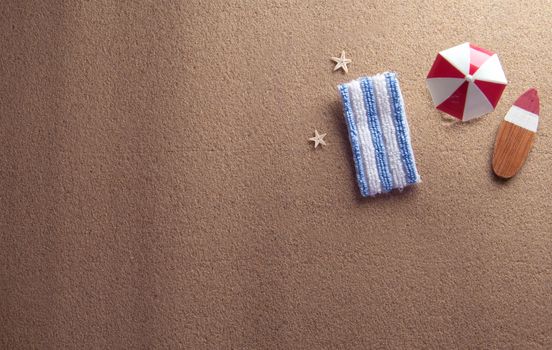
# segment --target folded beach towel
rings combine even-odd
[[[420,177],[417,171],[409,133],[409,129],[402,96],[396,74],[392,72],[387,72],[370,77],[363,77],[338,86],[341,95],[350,141],[352,148],[357,180],[361,194],[365,197],[387,192],[395,188],[402,189],[407,186],[420,182]]]

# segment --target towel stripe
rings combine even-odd
[[[417,182],[419,177],[415,167],[413,153],[410,142],[409,130],[404,119],[404,104],[399,89],[395,74],[387,72],[385,75],[389,92],[390,92],[392,111],[396,127],[399,145],[406,170],[408,184],[413,184]]]
[[[381,131],[381,128],[376,109],[376,104],[374,98],[373,88],[371,79],[367,78],[361,80],[361,87],[363,92],[365,105],[367,110],[368,123],[376,153],[376,163],[380,179],[382,183],[384,192],[389,192],[393,187],[390,174],[387,156]]]
[[[395,188],[404,188],[407,184],[405,177],[405,170],[402,161],[393,118],[391,111],[390,99],[386,84],[386,80],[385,75],[379,74],[372,77],[377,108],[381,123],[383,134],[383,138],[388,152],[389,164],[392,180]]]
[[[372,196],[379,193],[388,192],[395,188],[402,188],[421,181],[417,171],[409,133],[408,122],[406,118],[404,104],[397,79],[395,73],[387,72],[371,77],[363,77],[338,86],[343,103],[344,112],[351,144],[357,181],[362,196]]]
[[[358,81],[354,81],[348,84],[353,109],[353,113],[358,128],[360,143],[360,148],[364,167],[368,185],[369,195],[373,195],[382,192],[382,184],[378,172],[376,161],[376,156],[371,134],[368,125],[367,114],[364,105],[362,92],[360,84]]]
[[[362,162],[357,129],[352,110],[348,88],[345,84],[339,86],[344,108],[344,112],[347,122],[349,137],[352,147],[353,155],[356,171],[357,180],[359,187],[362,196],[367,196],[369,195],[364,169]]]

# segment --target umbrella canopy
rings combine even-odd
[[[507,84],[507,81],[498,57],[495,53],[470,43],[465,43],[439,52],[427,77],[427,84],[436,108],[463,121],[467,121],[481,116],[494,110]]]

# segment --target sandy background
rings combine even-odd
[[[454,349],[552,349],[552,150],[551,97],[552,1],[258,1],[198,0],[166,1],[4,1],[0,8],[0,349],[141,349],[164,348],[201,349]],[[361,201],[354,179],[352,159],[336,85],[360,76],[394,69],[400,76],[422,185],[402,193]],[[495,113],[468,125],[449,124],[433,107],[424,79],[437,52],[468,40],[498,53],[510,83]],[[540,89],[542,124],[533,152],[519,176],[505,183],[494,180],[489,166],[496,128],[515,98],[530,86]],[[349,74],[333,73],[330,58],[344,49],[353,61]],[[326,148],[314,150],[307,140],[315,128],[328,134]]]

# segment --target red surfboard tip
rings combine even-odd
[[[537,115],[539,115],[540,110],[540,106],[538,93],[535,88],[530,88],[525,92],[515,101],[514,105],[525,110]]]

